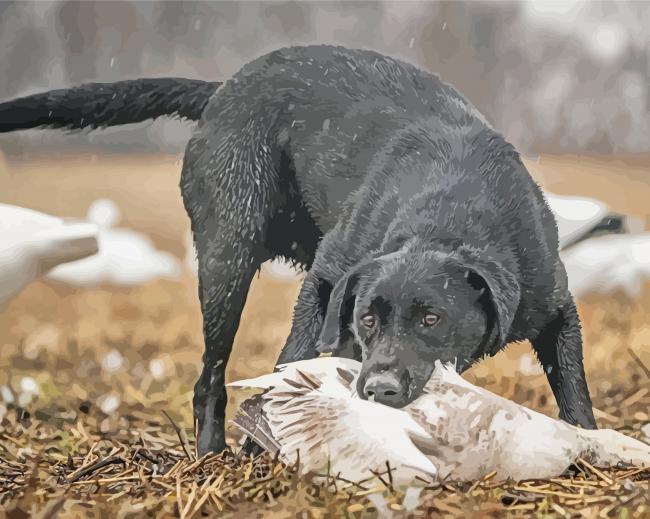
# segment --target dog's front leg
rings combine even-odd
[[[279,364],[314,358],[318,355],[317,345],[323,323],[324,315],[332,288],[331,284],[319,279],[313,269],[306,276],[294,309],[292,328],[277,362]]]
[[[313,269],[306,276],[294,309],[292,328],[276,364],[281,364],[314,358],[318,355],[316,348],[324,317],[324,313],[332,286],[319,280]],[[242,451],[251,456],[257,456],[263,452],[263,448],[249,437],[245,442]],[[259,401],[256,407],[249,408],[248,412],[254,415],[262,413],[262,401]]]
[[[539,335],[531,341],[546,374],[560,411],[560,418],[572,424],[577,425],[590,429],[596,429],[596,424],[593,414],[592,406],[583,366],[582,337],[579,319],[573,299],[561,306],[555,319],[546,325]]]

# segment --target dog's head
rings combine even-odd
[[[515,277],[498,262],[482,256],[479,252],[466,247],[450,253],[405,249],[366,261],[353,268],[333,287],[320,339],[320,351],[340,352],[351,340],[361,351],[362,367],[357,386],[359,395],[395,407],[402,407],[420,395],[434,368],[435,360],[455,363],[457,371],[462,372],[478,359],[488,354],[494,354],[505,342],[520,300],[520,289]]]

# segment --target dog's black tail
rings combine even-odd
[[[135,123],[163,116],[174,116],[191,120],[199,119],[208,100],[221,83],[177,78],[158,78],[129,80],[107,83],[90,83],[68,89],[54,90],[8,101],[0,104],[0,133],[41,127],[77,130],[87,128],[92,129],[117,125]]]

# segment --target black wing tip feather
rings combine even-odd
[[[264,401],[262,395],[255,395],[242,403],[235,416],[232,422],[239,430],[258,444],[261,448],[275,455],[280,450],[280,446],[273,437],[268,423],[262,411]]]

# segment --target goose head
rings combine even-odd
[[[115,203],[111,200],[106,198],[102,198],[94,201],[90,206],[87,213],[87,219],[103,229],[115,227],[121,221],[121,214],[119,209]]]

